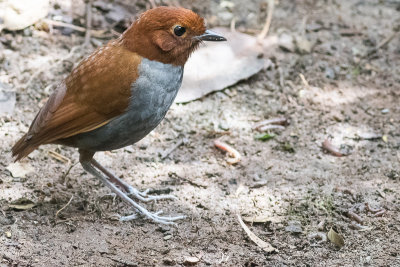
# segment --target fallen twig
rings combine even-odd
[[[69,28],[76,31],[84,33],[87,31],[85,27],[83,27],[67,23],[59,21],[48,19],[41,20],[47,24],[54,26],[61,27]],[[96,38],[109,38],[115,36],[119,36],[119,33],[112,32],[112,34],[105,35],[106,30],[90,30],[90,35]]]
[[[310,89],[310,86],[308,82],[305,78],[305,76],[301,73],[300,72],[299,76],[302,81],[304,85],[307,89]]]
[[[363,224],[363,219],[357,214],[350,210],[346,212],[346,214],[350,219],[359,223],[359,224]]]
[[[183,138],[181,139],[174,145],[163,153],[162,152],[161,159],[165,159],[166,158],[175,150],[182,145],[187,143],[188,141],[188,139],[187,138]]]
[[[394,38],[397,34],[397,32],[393,32],[393,33],[384,39],[374,48],[365,54],[362,58],[366,58],[378,52],[378,50],[385,46],[386,45],[392,40],[394,39]]]
[[[149,0],[149,2],[151,6],[151,8],[156,8],[157,6],[155,2],[155,0]]]
[[[252,129],[263,131],[267,130],[268,129],[272,129],[276,128],[281,129],[285,127],[282,127],[288,125],[288,121],[287,118],[282,117],[280,118],[271,118],[273,119],[264,120],[253,125]],[[265,128],[265,130],[261,130],[264,126]]]
[[[386,210],[382,208],[378,209],[373,209],[375,208],[370,207],[368,203],[365,203],[365,207],[367,210],[368,211],[374,214],[373,217],[379,217],[383,215],[385,212],[386,214]]]
[[[219,140],[215,140],[214,142],[214,146],[224,151],[226,151],[231,158],[227,159],[227,163],[232,165],[237,163],[241,160],[241,156],[239,152],[235,149],[229,145]]]
[[[264,125],[266,126],[259,127],[257,130],[261,132],[267,131],[268,130],[275,129],[284,130],[285,128],[284,126],[280,125]]]
[[[49,150],[48,153],[50,156],[59,161],[63,163],[68,164],[71,162],[68,158],[54,151]]]
[[[65,174],[60,178],[60,182],[63,183],[64,183],[66,178],[70,172],[73,167],[77,164],[77,162],[71,165],[70,166]]]
[[[60,212],[66,208],[71,202],[73,198],[73,195],[72,195],[69,201],[60,209],[56,212],[55,217],[57,218]]]
[[[384,213],[385,215],[386,211],[387,210],[383,209],[379,211],[372,216],[375,217],[379,217],[383,216]]]
[[[236,19],[234,18],[232,18],[230,25],[230,31],[232,32],[236,32]]]
[[[333,155],[339,157],[345,156],[347,155],[339,151],[339,149],[334,146],[328,139],[325,139],[323,143],[322,144],[322,148]]]
[[[369,203],[366,202],[365,205],[365,209],[366,207],[367,211],[373,212],[371,213],[376,213],[382,210],[383,209],[375,209],[369,206]]]
[[[92,4],[93,0],[88,0],[86,7],[86,29],[85,33],[84,46],[86,46],[87,47],[89,45],[91,36],[91,31],[92,13]]]
[[[352,221],[350,225],[350,228],[356,230],[364,230],[364,231],[370,227],[368,227],[364,226],[354,221]]]
[[[251,231],[243,221],[240,215],[241,214],[237,214],[237,219],[238,217],[239,222],[243,229],[252,241],[266,252],[273,252],[278,250],[271,245],[271,244],[266,242],[262,240]]]
[[[269,30],[272,19],[272,16],[274,8],[274,1],[276,0],[268,0],[268,8],[266,21],[263,28],[261,32],[258,36],[257,38],[260,43],[266,36]]]
[[[169,174],[170,177],[174,176],[174,178],[176,178],[180,180],[182,180],[188,183],[193,186],[203,188],[205,189],[209,186],[202,184],[196,183],[196,182],[184,177],[180,176],[174,172],[173,172]],[[154,193],[153,191],[152,193]]]

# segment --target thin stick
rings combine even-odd
[[[155,2],[155,0],[149,0],[150,4],[152,8],[156,8],[157,6]]]
[[[350,210],[349,211],[348,210],[346,214],[351,220],[355,221],[360,224],[363,224],[363,219],[357,214]]]
[[[241,160],[241,156],[239,152],[235,149],[227,144],[219,140],[214,140],[214,146],[222,150],[227,152],[229,156],[233,157],[226,160],[228,164],[232,165],[237,163]]]
[[[61,183],[64,183],[66,178],[70,172],[73,167],[77,164],[77,162],[75,163],[70,165],[70,166],[67,171],[60,179]]]
[[[376,48],[376,50],[378,50],[387,44],[396,36],[397,32],[393,32],[392,34],[380,42]]]
[[[255,244],[266,252],[270,253],[271,252],[277,251],[277,249],[275,248],[269,243],[261,239],[251,231],[243,221],[239,213],[237,216],[239,222],[241,226],[248,236]]]
[[[397,32],[393,32],[393,33],[384,39],[373,49],[364,55],[362,58],[365,58],[370,56],[374,54],[380,49],[386,45],[392,40],[394,39],[394,38],[397,34]]]
[[[307,89],[310,89],[310,86],[308,82],[305,78],[303,74],[301,73],[300,72],[299,76],[301,79],[305,87],[307,87]]]
[[[63,22],[49,19],[43,19],[42,21],[46,23],[47,24],[54,26],[61,27],[69,28],[76,31],[84,33],[87,31],[86,28],[79,26]],[[111,35],[107,35],[103,33],[106,31],[102,30],[90,30],[91,36],[98,38],[108,38],[116,36],[119,36],[119,33],[112,32],[112,34]]]
[[[235,26],[236,28],[236,20],[234,17],[231,21],[230,26],[230,30],[231,32],[235,32],[236,31]]]
[[[288,121],[287,118],[281,117],[277,118],[275,118],[264,120],[255,124],[252,128],[257,130],[261,127],[268,125],[277,125],[284,126],[288,125]]]
[[[70,199],[67,203],[67,204],[62,207],[62,208],[57,211],[55,217],[57,218],[60,212],[66,208],[71,202],[73,198],[73,194]]]
[[[44,22],[51,25],[60,27],[64,27],[72,29],[76,31],[82,32],[86,32],[86,29],[83,27],[67,23],[59,21],[52,20],[48,19],[43,19]]]
[[[174,145],[169,149],[163,153],[162,152],[161,159],[163,160],[169,156],[173,151],[182,145],[188,142],[188,139],[187,138],[183,138],[181,139]]]
[[[266,21],[262,31],[261,32],[258,36],[258,38],[257,38],[259,42],[263,40],[266,36],[269,30],[272,19],[272,16],[274,8],[274,0],[269,0],[267,1],[268,5],[268,8]]]
[[[322,148],[327,151],[331,154],[338,157],[346,156],[346,155],[340,152],[338,148],[337,148],[327,139],[325,139],[322,143]]]
[[[92,13],[92,1],[94,0],[90,0],[87,2],[86,9],[86,28],[85,35],[84,46],[88,46],[90,42],[91,35],[91,31]]]

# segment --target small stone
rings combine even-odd
[[[172,266],[176,265],[176,262],[172,259],[168,258],[164,258],[166,259],[163,259],[163,264],[168,266]]]
[[[299,221],[289,221],[288,224],[289,225],[285,227],[285,231],[290,232],[294,234],[297,234],[302,233],[302,229],[301,224]]]
[[[386,108],[384,109],[382,109],[381,112],[382,114],[386,114],[390,112],[390,110]]]
[[[293,52],[295,48],[294,41],[293,37],[291,35],[284,33],[279,37],[278,43],[280,48],[285,51],[292,52]]]
[[[171,228],[169,226],[165,225],[160,225],[157,229],[157,231],[159,231],[163,233],[168,232],[166,231],[170,231]]]
[[[199,262],[199,258],[195,257],[193,257],[189,256],[191,257],[186,257],[183,263],[183,265],[188,266],[195,265]]]
[[[367,256],[366,259],[366,263],[369,263],[371,260],[371,256]]]
[[[6,237],[10,239],[12,236],[11,232],[7,231],[6,230],[5,235]]]
[[[222,122],[221,123],[220,122],[218,126],[221,130],[228,131],[230,129],[228,125],[226,123]]]
[[[296,39],[296,43],[298,52],[301,54],[307,54],[311,52],[313,44],[312,46],[312,44],[308,39],[302,36],[298,36]]]
[[[168,240],[172,238],[174,236],[170,235],[165,235],[167,236],[163,236],[165,237],[162,239],[167,240]]]
[[[331,79],[335,79],[335,73],[334,69],[330,68],[331,67],[327,67],[325,68],[325,72],[324,74],[326,78]]]

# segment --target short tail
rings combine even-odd
[[[32,145],[29,141],[27,137],[27,134],[25,134],[25,135],[21,137],[19,141],[12,147],[12,156],[15,157],[15,161],[18,161],[27,156],[39,146],[36,145]]]

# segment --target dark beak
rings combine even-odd
[[[209,30],[206,30],[205,33],[199,36],[196,36],[197,39],[204,41],[226,41],[228,40],[224,37],[216,33]]]

